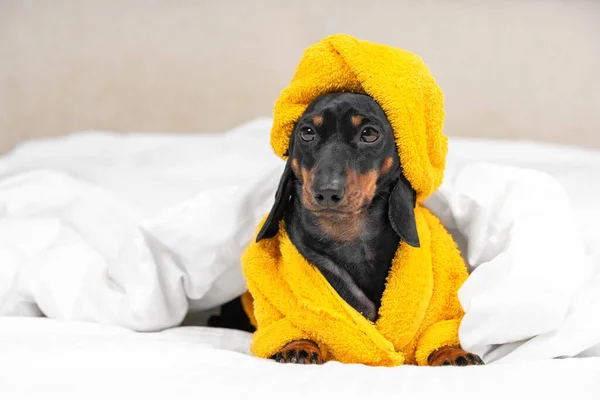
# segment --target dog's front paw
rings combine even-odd
[[[323,364],[321,353],[317,345],[313,342],[309,340],[298,340],[290,343],[285,346],[272,357],[278,362],[283,363],[306,364]]]
[[[467,352],[459,347],[452,347],[450,346],[441,348],[433,352],[428,358],[428,364],[431,366],[450,366],[448,365],[456,366],[479,365],[484,365],[484,364],[480,357],[474,354]]]

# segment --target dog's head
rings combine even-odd
[[[256,240],[275,235],[291,196],[297,194],[303,207],[321,220],[337,220],[354,219],[367,212],[375,197],[387,192],[382,198],[389,199],[388,214],[392,226],[401,239],[412,246],[419,247],[414,214],[415,192],[403,175],[393,130],[384,112],[376,101],[366,95],[350,93],[331,93],[319,97],[310,104],[296,124],[290,139],[287,162],[276,195],[275,203]],[[297,188],[294,192],[294,182]]]

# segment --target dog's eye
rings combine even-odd
[[[371,128],[366,128],[362,131],[360,140],[363,141],[361,142],[371,143],[375,142],[379,137],[380,136],[379,132],[378,132]]]
[[[303,127],[300,133],[300,136],[303,141],[309,142],[315,139],[315,133],[312,128],[305,127],[304,129]]]

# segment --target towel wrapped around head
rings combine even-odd
[[[243,298],[244,307],[256,329],[252,344],[252,352],[259,357],[269,358],[291,341],[305,339],[314,341],[320,348],[325,359],[348,363],[387,366],[410,364],[427,365],[427,356],[443,346],[459,346],[458,330],[463,313],[456,293],[467,277],[467,269],[455,243],[438,219],[419,203],[439,187],[443,178],[448,141],[443,132],[443,95],[425,64],[418,56],[403,50],[354,38],[348,35],[334,35],[324,39],[307,49],[290,84],[282,92],[274,107],[274,122],[271,133],[271,146],[278,156],[286,158],[291,134],[297,121],[311,102],[321,95],[332,92],[350,92],[367,94],[380,104],[393,128],[403,173],[417,194],[415,217],[421,247],[415,248],[401,242],[391,265],[377,320],[373,323],[347,304],[330,285],[323,275],[300,254],[288,236],[282,220],[277,235],[249,245],[242,257],[242,265],[249,291]]]
[[[278,156],[285,158],[294,125],[311,102],[321,95],[332,92],[349,92],[367,94],[377,101],[385,113],[393,128],[404,174],[417,193],[418,200],[422,200],[436,190],[442,182],[447,151],[447,137],[442,133],[444,114],[442,92],[425,64],[420,57],[404,50],[380,44],[359,40],[347,35],[341,34],[328,37],[306,49],[291,82],[281,93],[274,106],[274,121],[271,133],[271,146]]]

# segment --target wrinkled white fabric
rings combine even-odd
[[[546,358],[562,356],[574,356],[600,342],[600,314],[595,312],[600,304],[600,264],[595,268],[593,255],[586,252],[582,233],[577,225],[571,204],[564,190],[553,177],[537,171],[490,164],[472,163],[451,172],[444,186],[428,200],[429,207],[441,216],[442,220],[460,244],[472,273],[459,292],[459,299],[466,313],[460,328],[460,337],[463,347],[483,356],[485,361]],[[573,330],[573,323],[581,329],[581,334]],[[561,338],[566,330],[570,332],[565,338]]]
[[[100,322],[141,331],[160,330],[178,325],[189,311],[208,311],[240,294],[245,286],[238,259],[244,248],[253,238],[258,221],[270,209],[283,164],[269,148],[270,119],[259,119],[220,135],[117,135],[99,132],[82,133],[53,140],[29,142],[0,159],[0,315],[45,315],[57,319]],[[600,223],[600,190],[592,184],[600,173],[600,153],[554,146],[451,139],[445,184],[425,203],[454,234],[473,273],[458,294],[466,313],[460,334],[465,347],[482,355],[486,362],[593,354],[600,340],[598,304],[600,243],[596,230]]]
[[[48,319],[0,317],[0,398],[13,400],[46,398],[75,399],[134,399],[175,398],[179,400],[205,398],[268,399],[306,399],[307,393],[316,398],[368,399],[378,397],[408,399],[488,399],[527,398],[538,399],[571,398],[579,400],[597,400],[600,396],[600,357],[561,360],[531,360],[517,363],[467,367],[430,368],[407,366],[392,368],[330,362],[323,365],[304,365],[282,364],[249,356],[251,335],[240,331],[198,327],[177,327],[154,333],[137,333],[123,328],[72,321],[60,321]]]
[[[246,287],[239,265],[239,256],[253,234],[257,224],[270,205],[282,166],[265,141],[269,120],[260,120],[220,135],[179,136],[143,135],[121,136],[104,133],[83,133],[59,139],[25,144],[0,160],[0,315],[46,315],[52,318],[102,322],[143,331],[157,330],[177,325],[189,311],[209,310],[238,295]]]

